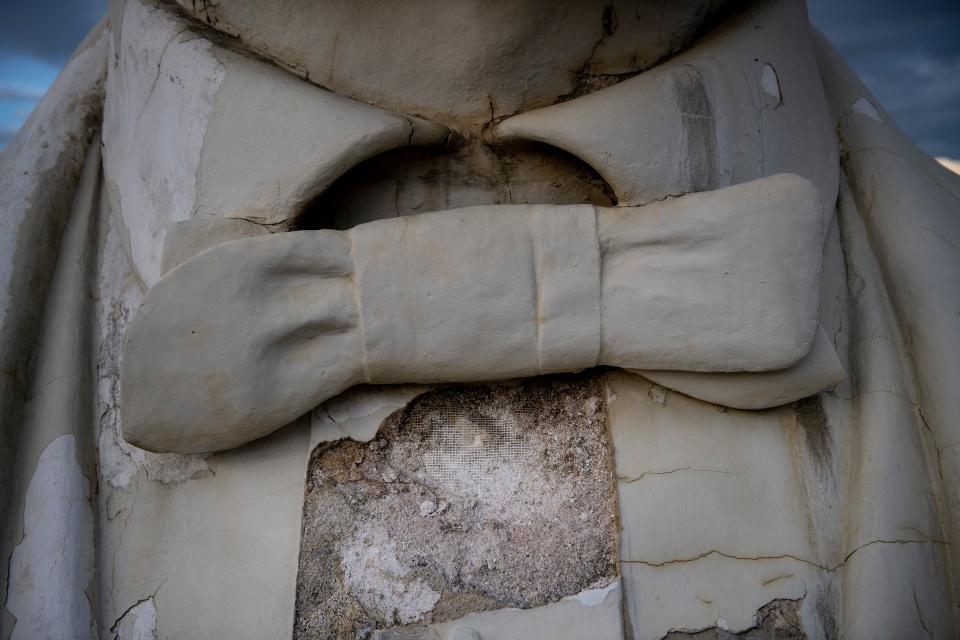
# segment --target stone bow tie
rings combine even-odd
[[[354,384],[462,382],[505,379],[609,365],[639,371],[661,383],[711,401],[750,409],[785,403],[835,384],[843,376],[829,342],[818,336],[817,316],[824,220],[817,191],[804,177],[782,174],[711,192],[688,195],[637,207],[602,208],[589,205],[520,205],[484,206],[375,221],[344,231],[300,231],[226,242],[203,251],[166,274],[148,294],[127,334],[123,362],[123,430],[130,442],[150,450],[188,452],[230,448],[273,431]]]

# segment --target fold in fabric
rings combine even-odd
[[[640,207],[602,208],[589,205],[524,205],[482,206],[372,222],[344,231],[301,231],[237,240],[209,248],[168,272],[149,293],[126,335],[122,385],[123,431],[131,443],[152,450],[191,452],[230,448],[271,432],[354,384],[472,382],[581,370],[601,364],[626,368],[711,372],[780,370],[794,365],[810,352],[815,333],[823,232],[821,206],[816,189],[803,177],[783,174],[707,193],[694,194]],[[813,383],[834,383],[834,369],[827,378],[814,376]],[[819,391],[807,378],[802,388]]]

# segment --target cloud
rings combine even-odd
[[[5,2],[0,6],[0,52],[8,54],[28,54],[57,65],[62,65],[89,31],[106,12],[106,0],[31,0],[27,1]]]
[[[909,4],[898,0],[808,0],[811,21],[822,30],[900,127],[929,155],[960,157],[960,127],[956,123],[960,112],[960,39],[956,36],[960,23],[960,5],[954,0],[912,0]]]
[[[36,87],[27,87],[17,86],[0,82],[0,100],[26,101],[30,101],[34,102],[40,99],[45,93],[45,89]]]
[[[16,134],[22,120],[43,94],[60,69],[85,36],[106,12],[106,0],[6,0],[0,4],[0,148],[4,147]]]

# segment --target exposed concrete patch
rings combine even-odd
[[[607,586],[617,573],[617,511],[611,455],[602,390],[592,374],[540,378],[513,385],[455,386],[428,392],[385,420],[376,439],[366,444],[346,440],[319,446],[313,454],[307,476],[294,638],[366,638],[376,630],[399,624],[440,622],[457,619],[471,612],[510,607],[539,607],[589,588]]]
[[[687,638],[702,640],[728,640],[737,639],[760,640],[800,640],[808,637],[803,628],[799,614],[800,605],[799,601],[781,599],[770,602],[759,610],[756,617],[757,621],[753,628],[737,633],[726,630],[724,620],[720,619],[715,627],[694,632],[682,631],[672,631],[665,636],[663,640],[681,640]]]

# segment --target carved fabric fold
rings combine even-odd
[[[432,383],[502,379],[610,365],[627,368],[715,372],[761,372],[789,368],[809,353],[816,329],[823,219],[817,190],[803,177],[783,174],[715,191],[676,198],[640,207],[601,208],[588,205],[515,205],[483,206],[366,223],[348,231],[301,231],[233,241],[207,249],[166,274],[150,292],[126,337],[123,373],[123,429],[130,442],[151,450],[198,451],[232,447],[269,433],[356,383]]]

